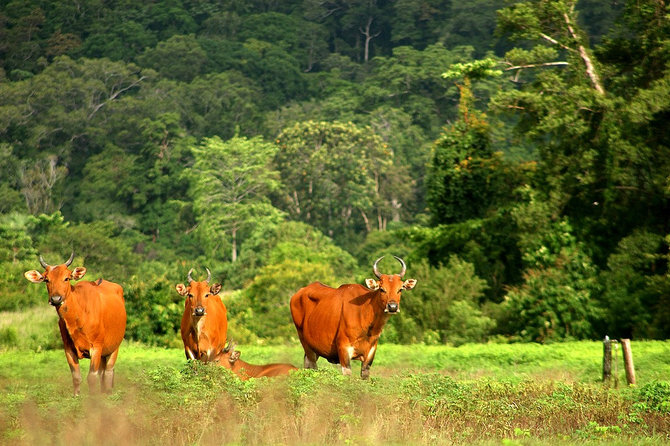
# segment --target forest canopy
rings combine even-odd
[[[23,279],[23,271],[36,268],[39,253],[51,264],[64,261],[74,249],[76,265],[86,265],[90,280],[103,276],[124,286],[129,316],[128,338],[160,345],[175,345],[183,305],[173,286],[184,281],[188,270],[209,268],[223,287],[232,330],[240,341],[283,341],[294,337],[287,301],[296,290],[316,280],[334,286],[369,278],[374,260],[386,255],[379,268],[396,272],[392,255],[402,256],[418,285],[403,297],[401,314],[392,318],[381,340],[400,343],[541,342],[609,337],[664,338],[670,337],[670,132],[670,6],[656,1],[533,0],[505,2],[475,0],[461,4],[445,0],[357,1],[253,1],[158,0],[149,2],[23,0],[1,2],[0,24],[0,311],[45,304],[42,290]]]

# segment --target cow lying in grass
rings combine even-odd
[[[284,375],[288,375],[290,371],[298,369],[292,365],[285,363],[278,363],[263,365],[256,365],[250,364],[240,359],[240,352],[235,350],[235,342],[231,340],[222,351],[217,360],[218,363],[234,372],[241,380],[246,380],[250,378],[269,377]]]

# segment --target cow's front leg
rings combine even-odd
[[[186,347],[185,350],[186,359],[189,360],[195,360],[196,358],[194,352],[188,347]]]
[[[365,380],[369,378],[370,368],[374,360],[376,349],[376,345],[373,345],[369,351],[362,362],[361,367],[361,378]]]
[[[348,346],[342,346],[338,348],[338,354],[340,363],[342,367],[342,371],[343,375],[348,376],[352,375],[350,362],[354,352],[354,347],[346,345]]]
[[[101,355],[101,349],[97,347],[93,347],[89,349],[90,361],[90,365],[89,372],[87,378],[89,389],[89,394],[98,393],[98,386],[102,386],[101,365],[102,360]]]
[[[77,397],[80,393],[80,385],[82,380],[81,376],[80,367],[78,362],[78,358],[76,352],[66,346],[65,351],[66,358],[71,372],[73,385],[73,396]]]

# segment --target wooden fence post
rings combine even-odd
[[[609,336],[605,336],[603,343],[603,382],[610,384],[609,383],[611,379],[612,353],[611,342]]]
[[[624,363],[626,375],[627,383],[630,385],[635,385],[636,383],[635,373],[631,348],[630,339],[621,339],[623,354]]]

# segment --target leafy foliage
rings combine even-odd
[[[458,343],[490,339],[493,332],[505,339],[530,339],[544,342],[604,335],[661,338],[669,336],[668,242],[670,205],[669,74],[670,27],[665,6],[656,1],[525,0],[508,4],[486,0],[461,3],[442,0],[241,2],[181,1],[128,2],[27,0],[4,2],[0,8],[0,204],[0,309],[42,304],[41,294],[21,276],[42,253],[51,263],[63,260],[73,248],[91,276],[114,279],[126,288],[130,316],[129,337],[166,346],[175,343],[180,304],[171,287],[189,265],[207,265],[225,281],[237,332],[250,340],[289,339],[284,305],[292,290],[316,279],[360,283],[378,256],[401,255],[421,277],[418,288],[407,296],[408,311],[392,319],[383,336],[386,342]],[[430,294],[460,281],[467,285],[465,296]],[[582,428],[585,438],[613,432],[603,423]],[[20,335],[10,329],[2,335],[11,340]]]

